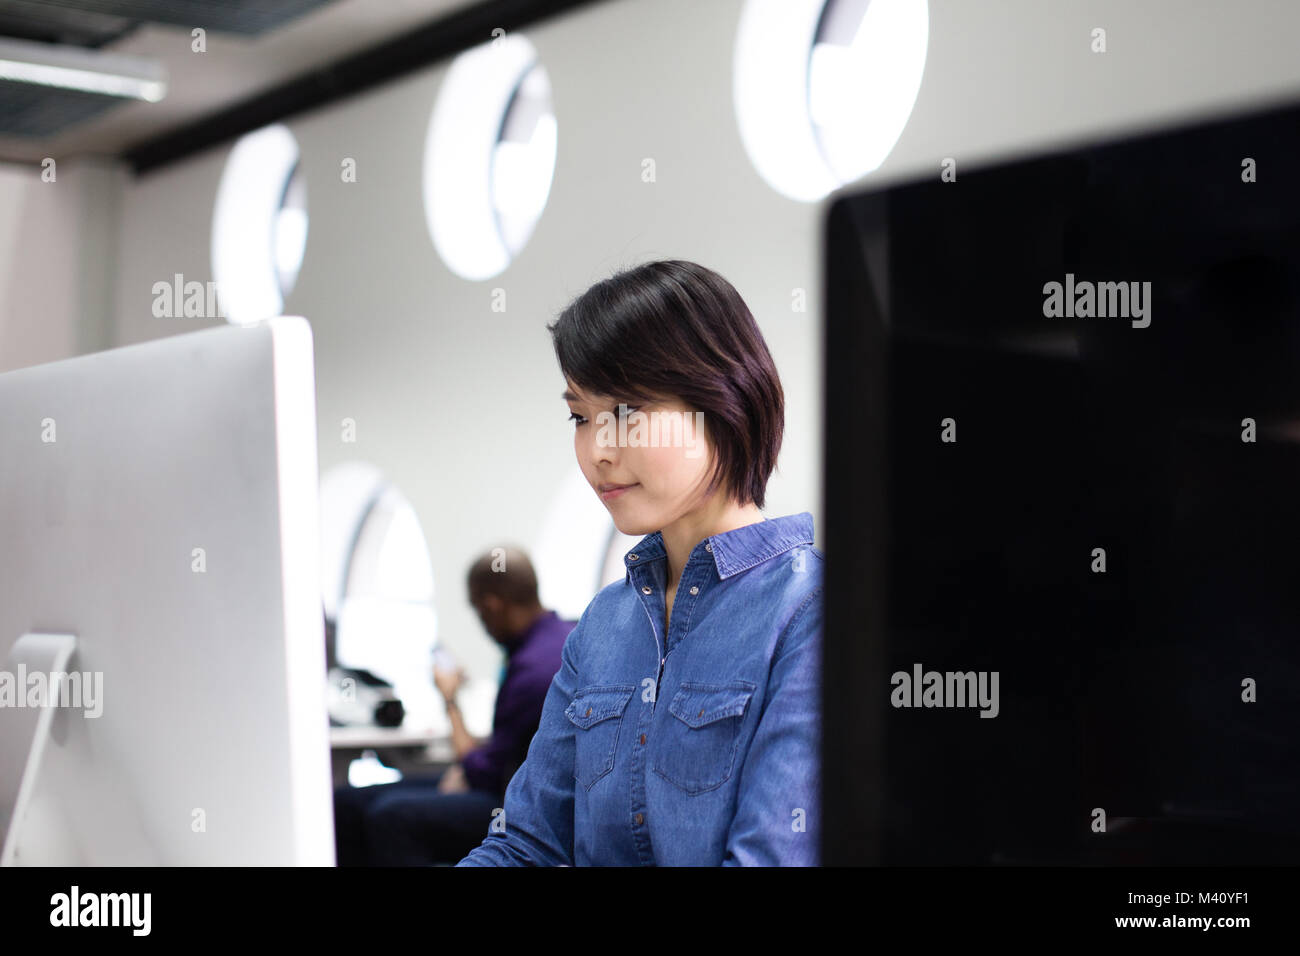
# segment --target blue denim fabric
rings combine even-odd
[[[813,546],[813,516],[807,512],[766,520],[707,538],[693,549],[678,584],[666,641],[664,636],[666,556],[660,532],[648,535],[625,555],[626,578],[599,591],[564,644],[561,665],[548,690],[539,727],[524,762],[508,784],[503,807],[485,840],[457,865],[816,865],[819,859],[820,709],[823,553]]]

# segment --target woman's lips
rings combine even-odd
[[[607,501],[618,497],[638,486],[635,484],[630,485],[614,486],[609,487],[608,490],[602,490],[598,493],[601,499]]]

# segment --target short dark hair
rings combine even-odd
[[[496,595],[508,603],[531,608],[539,604],[538,585],[536,574],[528,555],[521,547],[505,545],[485,552],[472,564],[467,575],[467,584],[471,601],[480,596],[488,594]]]
[[[751,312],[735,288],[719,274],[690,260],[661,260],[626,269],[595,284],[569,303],[548,328],[563,375],[581,389],[632,403],[672,397],[705,414],[707,434],[717,453],[707,490],[710,494],[721,483],[743,504],[751,501],[763,508],[767,482],[776,465],[784,428],[784,395],[773,359]]]

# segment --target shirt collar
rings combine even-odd
[[[711,553],[719,577],[724,579],[801,545],[811,545],[814,539],[812,514],[806,511],[797,514],[771,518],[705,538],[692,551],[692,557],[701,552]],[[623,556],[629,582],[634,567],[665,559],[666,551],[661,532],[657,531],[644,537]]]
[[[513,656],[515,652],[521,649],[530,641],[546,626],[554,619],[558,617],[558,612],[553,609],[546,609],[534,621],[519,637],[516,642],[507,648],[507,656]]]

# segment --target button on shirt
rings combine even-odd
[[[624,556],[626,577],[598,592],[563,645],[560,669],[549,686],[538,730],[483,843],[457,865],[817,865],[819,845],[820,670],[824,555],[813,545],[813,516],[807,512],[765,520],[713,536],[695,546],[679,578],[668,631],[664,634],[666,554],[660,532],[646,536]]]

